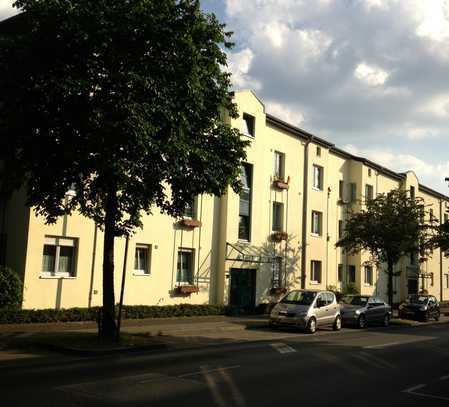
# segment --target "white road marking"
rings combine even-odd
[[[415,386],[408,389],[401,391],[405,393],[425,398],[429,398],[434,399],[449,401],[449,397],[439,396],[438,395],[423,393],[415,391],[423,388],[426,387],[426,384],[420,384]]]
[[[184,374],[178,376],[179,378],[193,376],[201,374],[203,374],[215,372],[220,372],[224,370],[228,370],[233,369],[240,368],[240,365],[232,365],[234,366],[221,367],[213,369],[205,370],[204,369],[199,371],[193,372],[188,373]]]
[[[362,348],[367,349],[379,349],[388,347],[393,346],[399,345],[408,342],[390,342],[392,343],[388,343],[376,345],[374,345],[365,346]]]
[[[402,392],[407,393],[411,393],[426,386],[426,384],[420,384],[418,385],[417,385],[408,389],[402,391]]]
[[[446,375],[439,378],[441,379],[439,380],[443,381],[449,379],[449,375]]]
[[[280,353],[283,354],[287,353],[291,353],[296,352],[296,350],[288,345],[283,343],[271,343],[270,346],[272,347]]]

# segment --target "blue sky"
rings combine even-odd
[[[215,13],[234,33],[235,48],[229,52],[228,61],[235,88],[252,88],[266,104],[267,111],[324,138],[353,153],[365,156],[396,171],[414,170],[421,182],[449,195],[444,179],[449,173],[449,0],[202,0],[203,10]],[[11,14],[11,0],[0,0],[0,19]]]

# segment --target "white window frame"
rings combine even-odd
[[[139,243],[135,245],[134,258],[133,276],[134,275],[140,275],[147,276],[151,275],[151,269],[152,249],[152,245],[148,244],[141,244]],[[147,261],[146,270],[144,269],[136,269],[135,266],[135,260],[137,252],[139,249],[143,249],[147,251]]]
[[[180,247],[178,250],[177,255],[179,259],[179,255],[181,252],[190,253],[191,255],[191,270],[192,280],[191,282],[187,281],[178,281],[178,261],[176,264],[176,284],[179,285],[191,285],[195,283],[195,249]]]
[[[371,286],[373,285],[374,277],[374,271],[372,266],[370,265],[365,265],[364,268],[364,285],[367,286]],[[369,275],[368,271],[370,271],[371,275],[369,279],[367,278]]]
[[[374,189],[373,185],[367,183],[366,185],[365,183],[365,201],[371,200],[374,199]],[[372,192],[370,197],[367,195],[369,195],[368,191]]]
[[[318,260],[311,260],[311,284],[321,284],[322,276],[322,262]],[[314,267],[317,265],[319,265],[319,279],[315,278],[317,277],[317,274],[316,274],[318,270]]]
[[[65,278],[72,279],[76,278],[77,274],[78,241],[77,238],[66,237],[50,236],[45,236],[44,243],[42,250],[42,257],[40,278]],[[64,272],[59,272],[60,247],[73,247],[72,269],[73,271],[72,273]],[[51,272],[43,270],[43,251],[45,246],[55,246],[55,253],[54,270]]]
[[[254,138],[255,137],[256,117],[248,113],[244,112],[242,116],[242,133],[247,136],[250,137]],[[248,120],[252,121],[252,134],[249,124]]]
[[[275,152],[274,150],[274,174],[273,174],[275,179],[284,180],[285,178],[285,154],[281,152],[276,150]]]
[[[337,266],[337,282],[341,284],[342,283],[344,282],[344,265],[341,263],[340,262]],[[340,274],[341,271],[341,276]]]
[[[314,164],[313,165],[313,182],[312,186],[314,190],[321,191],[323,191],[324,185],[324,168],[321,166]]]
[[[323,228],[323,213],[321,212],[312,210],[311,231],[312,236],[322,236]],[[317,224],[315,221],[315,216],[316,214]],[[318,231],[315,230],[318,229]]]

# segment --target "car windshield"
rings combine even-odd
[[[411,295],[407,298],[406,302],[416,304],[426,304],[429,297],[417,295]]]
[[[306,291],[301,291],[295,290],[297,291],[292,291],[285,296],[281,301],[283,303],[291,304],[306,305],[311,305],[313,301],[317,294],[316,292]]]
[[[367,296],[344,296],[340,301],[341,303],[349,305],[365,306],[367,303],[369,299],[369,297]]]

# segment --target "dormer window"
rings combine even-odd
[[[242,130],[244,134],[253,137],[255,136],[255,117],[246,113],[243,113],[243,128]]]

